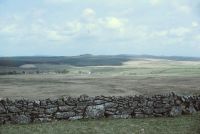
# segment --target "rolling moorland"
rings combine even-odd
[[[144,55],[140,56],[121,55],[115,56],[95,56],[86,54],[86,55],[67,57],[4,57],[0,58],[0,98],[8,97],[13,99],[18,98],[38,99],[51,98],[62,96],[78,96],[85,94],[92,96],[102,95],[109,96],[144,95],[165,94],[171,92],[182,95],[193,95],[200,94],[200,58],[176,57],[160,57]],[[114,120],[110,119],[94,120],[88,120],[64,122],[65,121],[42,124],[18,125],[8,125],[0,126],[0,131],[2,134],[17,133],[57,133],[112,133],[134,133],[138,134],[151,133],[159,133],[163,134],[167,133],[172,134],[176,133],[179,134],[198,134],[200,131],[200,117],[198,112],[197,114],[185,116],[181,116],[176,118],[162,118],[132,119],[118,119]]]
[[[0,58],[0,97],[24,98],[33,98],[31,99],[54,97],[65,95],[78,96],[85,94],[92,96],[101,95],[144,95],[163,94],[171,92],[175,92],[181,95],[191,95],[200,93],[200,58],[174,57],[166,57],[144,56],[127,56],[123,55],[113,56],[103,56],[81,55],[83,56],[67,57],[20,57]]]

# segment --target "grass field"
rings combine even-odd
[[[63,121],[48,123],[41,124],[19,125],[8,125],[0,126],[0,130],[1,134],[200,134],[200,113],[196,113],[198,114],[176,117],[178,118],[157,118],[135,119],[110,119],[92,120],[70,121]]]
[[[23,98],[43,98],[56,97],[64,95],[78,96],[82,94],[86,94],[91,96],[102,95],[141,95],[163,94],[171,92],[175,92],[179,94],[184,95],[200,94],[200,61],[172,61],[160,59],[139,59],[141,60],[124,62],[122,66],[89,66],[79,67],[63,65],[36,65],[38,69],[45,70],[46,67],[50,70],[63,69],[67,70],[67,74],[55,74],[57,73],[39,74],[15,75],[0,75],[0,97]]]

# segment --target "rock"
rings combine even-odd
[[[155,108],[154,111],[157,115],[158,114],[164,113],[168,111],[168,109],[162,108]]]
[[[88,106],[86,109],[85,114],[86,118],[97,118],[104,117],[105,108],[104,105],[97,105],[95,106]]]
[[[163,98],[162,101],[163,104],[169,104],[170,101],[169,98]]]
[[[138,118],[144,118],[146,116],[142,113],[135,113],[135,117]]]
[[[12,118],[13,123],[20,124],[27,124],[31,122],[31,120],[30,116],[22,115],[17,115]]]
[[[61,106],[65,105],[65,103],[62,99],[58,99],[57,102],[58,105]]]
[[[1,117],[0,118],[0,125],[4,124],[5,122],[5,118]]]
[[[78,99],[79,102],[90,101],[90,97],[88,95],[82,94],[84,95],[80,95],[80,97]]]
[[[193,105],[190,105],[188,109],[188,110],[190,114],[195,113],[197,112]]]
[[[180,116],[182,113],[182,108],[179,106],[176,106],[172,107],[172,108],[170,112],[170,116],[175,117],[176,116]]]
[[[154,101],[148,101],[147,104],[148,107],[152,107],[154,103],[152,102]]]
[[[78,102],[76,106],[79,106],[77,107],[81,106],[85,106],[86,107],[88,105],[93,105],[93,102],[87,101],[80,101],[82,102]]]
[[[192,114],[197,112],[193,105],[191,103],[188,108],[184,108],[183,111],[184,114]]]
[[[155,101],[157,102],[154,102],[153,106],[156,108],[161,108],[165,105],[160,101]]]
[[[105,103],[105,100],[94,100],[94,104],[97,105],[101,105]]]
[[[35,115],[40,114],[44,113],[45,109],[43,108],[34,107],[32,111],[31,110],[31,114],[37,114]]]
[[[46,106],[47,105],[47,101],[45,100],[41,100],[40,103],[41,106]]]
[[[8,106],[7,108],[9,112],[16,113],[20,112],[21,110],[18,108],[14,106]]]
[[[36,100],[33,102],[34,107],[35,106],[40,106],[40,101]]]
[[[143,112],[148,115],[153,114],[153,109],[149,107],[148,108],[144,108],[144,111]]]
[[[57,112],[55,115],[56,118],[59,119],[67,119],[71,117],[74,117],[75,115],[75,113],[73,112]]]
[[[48,104],[56,105],[59,99],[58,97],[52,97],[54,98],[49,98],[48,100]]]
[[[133,113],[133,110],[129,109],[121,108],[123,107],[119,108],[119,106],[116,112],[114,112],[118,115],[122,115],[127,114],[129,115]]]
[[[115,114],[115,111],[105,111],[104,115],[107,117],[111,116]]]
[[[48,114],[52,114],[56,112],[57,112],[57,107],[53,108],[50,108],[45,110],[45,113]]]
[[[80,115],[83,115],[86,108],[86,106],[76,106],[78,107],[74,107],[73,110],[75,112]]]
[[[156,114],[156,113],[152,115],[155,117],[162,117],[164,115],[160,114]]]
[[[107,110],[107,108],[117,107],[119,105],[117,103],[109,102],[107,103],[105,103],[104,106]]]
[[[176,100],[175,103],[177,105],[181,105],[182,101],[181,103],[181,100]]]
[[[0,114],[6,113],[6,110],[3,105],[0,104]]]
[[[196,110],[199,111],[200,111],[200,100],[198,101],[196,101],[195,106]]]
[[[76,116],[72,117],[69,117],[69,120],[79,120],[83,118],[83,116]]]
[[[119,118],[123,119],[127,119],[132,117],[131,116],[127,114],[122,114],[124,115],[116,115],[108,116],[114,118],[115,119],[119,119]]]
[[[73,110],[74,106],[59,106],[59,111],[64,112],[68,112]]]
[[[53,115],[41,114],[40,114],[35,118],[53,118]]]
[[[28,103],[27,107],[28,109],[32,109],[34,107],[33,104],[34,103]]]
[[[47,122],[51,122],[53,120],[50,118],[35,118],[33,122],[36,123],[42,123]]]

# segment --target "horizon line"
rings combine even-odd
[[[89,54],[85,53],[87,54],[72,55],[24,55],[16,56],[18,55],[14,56],[15,55],[11,56],[0,56],[0,58],[5,58],[20,57],[71,57],[86,56],[142,56],[146,57],[144,56],[149,57],[147,56],[151,57],[149,56],[154,57],[177,57],[192,58],[200,58],[200,56],[192,56],[176,55],[159,55],[143,54],[109,54],[111,55],[107,54]]]

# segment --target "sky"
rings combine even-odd
[[[181,56],[200,57],[200,0],[0,0],[0,56],[67,56],[84,54],[105,55],[111,55],[124,54],[139,55],[143,54],[165,56]]]

